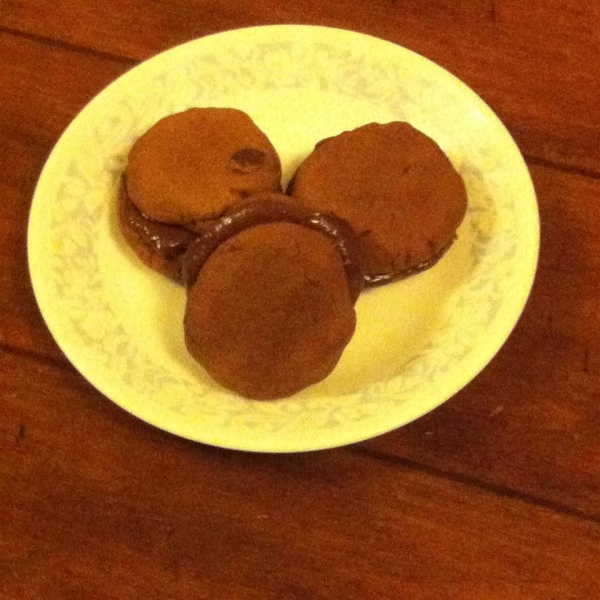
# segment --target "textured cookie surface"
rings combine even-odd
[[[433,140],[406,123],[396,122],[387,124],[370,124],[322,141],[299,167],[290,187],[291,195],[315,211],[329,211],[348,221],[360,238],[369,283],[396,278],[433,264],[451,245],[466,211],[467,197],[463,180],[440,148]]]
[[[239,394],[255,399],[270,399],[288,396],[325,378],[334,368],[354,331],[356,318],[342,260],[333,242],[322,234],[301,225],[286,223],[275,223],[256,226],[239,233],[218,247],[207,260],[193,285],[188,289],[184,326],[186,343],[189,351],[216,381]]]
[[[355,302],[364,286],[364,272],[358,238],[347,222],[331,214],[322,213],[316,214],[290,197],[275,193],[260,193],[228,209],[220,219],[205,222],[207,228],[188,246],[183,263],[183,280],[188,287],[194,283],[201,268],[211,254],[219,245],[246,229],[267,223],[291,223],[304,226],[319,232],[334,242],[343,263],[351,297]]]
[[[148,218],[193,228],[196,222],[217,217],[228,207],[249,196],[262,191],[280,191],[281,167],[279,157],[267,137],[244,112],[235,109],[215,108],[194,108],[161,119],[136,141],[129,154],[127,169],[127,190],[132,201]]]

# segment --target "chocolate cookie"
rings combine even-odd
[[[452,244],[466,211],[467,197],[464,182],[444,153],[433,140],[406,123],[396,122],[382,125],[373,123],[322,141],[299,167],[288,189],[289,193],[312,210],[332,212],[348,221],[358,235],[365,261],[367,285],[378,285],[425,269],[436,263]]]
[[[256,192],[280,190],[281,168],[279,158],[270,142],[245,113],[232,109],[203,108],[193,109],[164,118],[138,139],[130,153],[126,170],[119,189],[118,210],[120,227],[127,242],[146,265],[179,282],[183,256],[189,244],[228,208]]]
[[[344,262],[333,238],[306,226],[288,222],[260,224],[235,234],[211,251],[188,286],[184,326],[186,344],[189,351],[216,381],[231,390],[247,397],[266,400],[288,396],[325,378],[335,367],[355,328],[354,298],[349,286]]]
[[[130,152],[127,167],[127,191],[134,205],[150,219],[194,229],[198,222],[218,217],[231,205],[254,194],[264,191],[280,191],[281,167],[279,157],[267,137],[244,112],[235,109],[215,108],[194,108],[162,119],[137,140]]]
[[[313,229],[327,236],[335,245],[342,259],[347,278],[350,294],[355,302],[364,286],[364,267],[357,237],[347,222],[333,214],[321,213],[317,215],[301,204],[282,194],[272,193],[263,193],[252,197],[242,204],[236,205],[227,210],[220,219],[208,222],[205,231],[189,246],[183,265],[183,280],[188,287],[194,284],[200,270],[212,252],[225,241],[244,230],[258,225],[270,223],[292,223]]]

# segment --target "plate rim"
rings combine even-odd
[[[212,446],[234,450],[264,453],[291,453],[323,450],[352,444],[374,438],[404,426],[437,408],[474,380],[490,362],[507,341],[523,313],[532,289],[539,260],[540,233],[539,208],[532,178],[524,158],[512,136],[502,121],[485,101],[470,87],[448,70],[430,59],[410,49],[390,41],[347,29],[308,25],[262,25],[219,32],[180,44],[157,54],[128,70],[106,86],[81,109],[63,132],[52,149],[40,175],[33,194],[27,229],[27,254],[30,279],[36,300],[46,325],[60,349],[75,368],[92,386],[112,402],[133,416],[157,428],[176,436]],[[332,32],[369,39],[371,43],[388,45],[390,49],[407,52],[432,65],[462,89],[484,114],[503,129],[512,146],[513,153],[527,179],[528,189],[525,194],[530,202],[535,226],[531,232],[526,278],[528,285],[522,287],[516,298],[512,298],[510,320],[505,315],[503,333],[495,338],[496,343],[486,345],[483,352],[479,353],[478,360],[469,362],[477,365],[470,369],[471,374],[463,378],[439,397],[435,404],[429,403],[420,410],[413,410],[407,418],[396,420],[392,425],[369,429],[364,435],[343,435],[344,427],[331,436],[330,444],[321,442],[315,445],[302,445],[278,444],[280,438],[269,438],[268,444],[244,443],[220,443],[183,434],[166,424],[147,415],[143,416],[129,409],[126,404],[118,399],[119,395],[111,380],[99,383],[79,368],[76,350],[64,343],[60,329],[46,305],[40,274],[36,270],[38,266],[35,245],[31,242],[36,230],[36,219],[39,219],[39,197],[59,155],[56,151],[69,133],[77,128],[79,122],[90,106],[101,101],[104,94],[111,88],[118,86],[135,69],[147,69],[163,60],[170,60],[165,55],[173,56],[200,42],[205,43],[220,37],[236,35],[258,35],[270,31],[284,32],[290,30],[319,30],[327,34]]]

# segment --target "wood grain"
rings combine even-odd
[[[593,518],[600,516],[600,466],[598,397],[600,364],[599,244],[596,232],[600,229],[600,215],[595,200],[600,194],[600,181],[534,165],[531,169],[539,198],[542,226],[542,246],[538,276],[528,305],[519,325],[500,354],[476,380],[438,411],[406,428],[364,445],[366,449],[410,460],[451,476],[458,475],[546,500]],[[36,41],[4,35],[0,39],[0,87],[11,91],[0,98],[0,142],[6,175],[0,182],[0,188],[5,204],[0,241],[0,345],[65,361],[46,328],[35,304],[27,269],[25,245],[26,228],[33,187],[48,152],[64,128],[94,94],[128,67],[108,59],[75,52],[63,47],[45,47]]]
[[[0,155],[2,159],[2,174],[0,184],[3,212],[0,224],[0,344],[6,344],[56,357],[63,357],[44,325],[34,300],[28,273],[26,249],[27,222],[35,185],[47,156],[67,125],[94,95],[124,71],[128,67],[98,57],[80,54],[59,48],[47,48],[40,43],[0,33],[0,90]]]
[[[472,0],[462,3],[440,0],[410,2],[395,0],[376,0],[366,3],[360,2],[265,0],[240,4],[225,0],[177,0],[149,3],[142,0],[128,0],[113,11],[92,0],[81,0],[75,4],[49,3],[40,0],[9,0],[0,12],[0,26],[38,35],[48,36],[67,43],[140,60],[180,43],[215,32],[246,26],[277,23],[304,23],[346,28],[378,36],[403,45],[427,56],[456,74],[484,98],[505,122],[526,155],[600,176],[600,105],[597,101],[595,68],[600,51],[600,3],[574,0],[558,0],[548,3],[543,0]]]
[[[399,593],[413,598],[592,599],[600,583],[597,561],[600,525],[398,466],[361,457],[347,450],[285,456],[254,455],[220,451],[182,441],[141,423],[114,406],[74,374],[4,353],[0,355],[0,395],[5,401],[0,418],[0,518],[4,526],[0,542],[0,577],[4,598],[89,598],[106,599],[175,597],[257,599],[334,599],[397,598]]]
[[[600,50],[600,3],[575,0],[374,0],[370,2],[263,0],[242,3],[231,0],[90,1],[3,0],[0,4],[0,203],[0,570],[0,600],[165,598],[292,600],[436,599],[443,600],[594,600],[599,597],[600,497],[600,120],[597,67]],[[81,108],[100,90],[135,63],[181,42],[235,27],[284,22],[319,24],[362,31],[404,45],[447,67],[480,94],[503,119],[527,158],[539,198],[542,238],[538,276],[522,319],[496,358],[472,383],[436,411],[401,430],[349,448],[303,455],[271,456],[221,451],[175,438],[128,415],[92,388],[66,361],[47,330],[35,303],[26,264],[27,220],[35,183],[53,144]]]
[[[540,203],[542,240],[538,274],[526,309],[516,329],[496,358],[473,382],[441,408],[403,429],[368,443],[366,447],[408,458],[449,472],[462,474],[570,506],[577,510],[600,518],[600,239],[600,215],[597,200],[600,196],[600,181],[560,173],[552,169],[535,167],[532,171]]]

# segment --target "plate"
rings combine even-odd
[[[469,382],[486,366],[507,338],[524,307],[536,270],[539,240],[539,220],[534,190],[526,165],[513,139],[491,109],[461,81],[424,57],[392,43],[350,31],[308,26],[268,26],[230,31],[196,40],[162,53],[126,73],[94,98],[64,132],[45,165],[34,195],[28,231],[29,266],[36,298],[50,331],[70,361],[104,395],[140,419],[179,436],[212,445],[249,451],[284,452],[316,450],[357,442],[400,427],[439,406]],[[185,290],[143,266],[121,238],[115,215],[116,189],[129,150],[136,138],[163,116],[194,106],[236,107],[248,113],[271,140],[281,156],[286,181],[318,140],[370,122],[407,121],[437,141],[467,182],[469,210],[449,253],[432,269],[409,279],[363,293],[357,304],[358,328],[335,371],[324,381],[292,397],[270,403],[243,399],[214,384],[185,350],[182,326]]]

